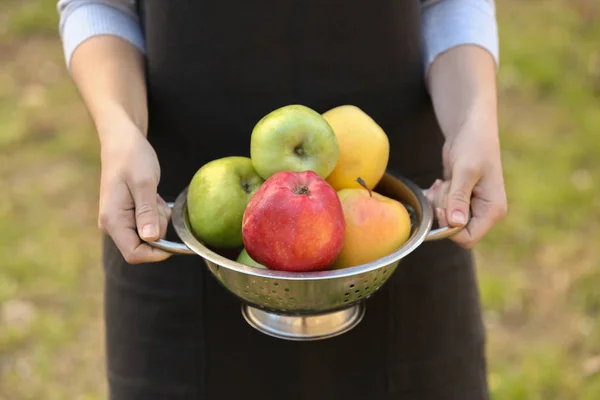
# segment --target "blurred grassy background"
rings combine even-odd
[[[509,216],[478,246],[479,276],[489,338],[490,383],[494,400],[600,399],[600,249],[600,163],[600,3],[594,0],[497,0],[501,39],[501,127],[507,190],[509,194]],[[100,251],[96,221],[98,178],[98,151],[95,133],[65,69],[58,35],[55,0],[3,0],[0,9],[0,222],[0,400],[23,400],[104,399],[104,380]]]

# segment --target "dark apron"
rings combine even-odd
[[[111,400],[154,399],[314,399],[442,399],[479,400],[488,399],[484,355],[484,336],[471,254],[448,241],[424,244],[405,259],[388,283],[369,300],[366,317],[358,327],[343,336],[323,341],[300,343],[275,339],[255,331],[242,318],[239,301],[227,292],[208,272],[199,256],[175,256],[164,262],[146,265],[127,265],[110,239],[105,240],[107,358]],[[142,15],[147,45],[149,138],[158,155],[162,171],[159,193],[172,201],[188,183],[195,171],[209,160],[232,155],[249,155],[250,134],[257,121],[271,110],[288,104],[301,103],[321,112],[342,104],[357,105],[374,118],[389,135],[391,150],[389,168],[426,188],[442,174],[441,153],[443,139],[424,85],[421,52],[420,6],[418,0],[277,0],[145,0]]]

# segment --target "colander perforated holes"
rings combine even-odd
[[[285,292],[289,292],[291,290],[289,288],[285,288],[284,290]]]
[[[350,295],[349,291],[348,293],[347,291],[345,294],[346,297]]]
[[[352,284],[349,286],[351,289],[354,288],[355,285],[353,284]]]

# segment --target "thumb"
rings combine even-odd
[[[472,193],[474,188],[477,183],[479,177],[475,170],[458,166],[452,171],[452,177],[449,191],[447,199],[446,214],[449,224],[453,226],[462,226],[466,225],[470,211],[470,205]]]
[[[136,224],[139,236],[146,241],[153,241],[158,240],[160,235],[159,222],[159,216],[157,202],[157,187],[150,182],[145,182],[135,186],[132,191],[132,195],[135,203],[135,212]]]

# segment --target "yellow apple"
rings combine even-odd
[[[346,188],[361,188],[355,180],[359,175],[370,189],[374,188],[383,176],[388,164],[390,148],[389,139],[381,127],[368,115],[358,107],[351,105],[343,105],[332,109],[322,114],[324,118],[332,128],[338,140],[339,150],[339,158],[333,171],[327,176],[326,180],[334,189],[339,190]]]

